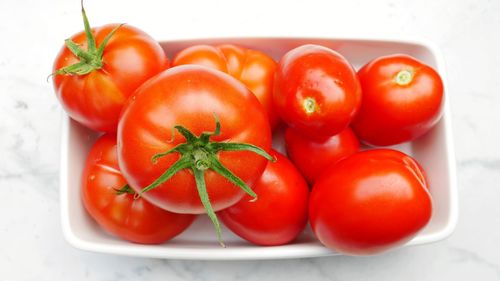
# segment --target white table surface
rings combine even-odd
[[[29,0],[11,1],[1,0],[0,8],[0,195],[0,281],[29,280],[247,280],[500,280],[500,124],[500,54],[500,1],[326,1],[319,2],[263,1],[196,1],[157,1],[87,0],[85,5],[92,25],[100,25],[110,22],[125,22],[139,27],[159,39],[186,38],[218,36],[270,36],[274,35],[352,37],[365,35],[416,36],[432,39],[443,51],[448,69],[448,96],[451,101],[458,170],[460,206],[459,222],[454,234],[446,240],[434,244],[402,249],[378,256],[362,258],[334,257],[282,261],[226,262],[176,261],[135,258],[90,253],[74,249],[63,238],[60,223],[58,170],[60,123],[61,109],[46,78],[51,71],[52,62],[64,39],[82,28],[78,1],[49,0],[45,1]]]

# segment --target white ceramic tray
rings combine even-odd
[[[226,229],[222,231],[227,248],[221,248],[215,239],[215,234],[209,220],[204,216],[199,217],[187,231],[174,239],[161,245],[145,245],[133,244],[114,237],[104,232],[86,213],[80,198],[80,178],[86,156],[97,134],[81,126],[64,115],[62,125],[60,180],[62,227],[65,237],[70,244],[79,249],[105,253],[135,256],[175,259],[210,260],[232,260],[277,259],[324,256],[338,254],[323,247],[314,237],[310,229],[306,230],[294,243],[282,246],[262,247],[252,245],[239,238]],[[457,221],[458,211],[455,161],[453,148],[449,104],[449,93],[445,93],[444,115],[435,128],[423,137],[411,143],[407,143],[396,147],[415,157],[422,165],[428,174],[434,206],[432,217],[430,222],[423,231],[406,245],[425,244],[443,239],[452,233]],[[203,43],[210,44],[232,43],[263,51],[278,60],[287,51],[302,44],[311,43],[323,45],[342,53],[357,69],[365,63],[378,56],[396,53],[404,53],[416,57],[437,69],[442,77],[446,88],[446,76],[442,54],[435,45],[423,40],[396,40],[304,38],[229,38],[174,41],[166,41],[161,44],[170,57],[178,51],[190,45]],[[275,137],[275,145],[282,151],[280,134]]]

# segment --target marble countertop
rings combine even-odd
[[[451,102],[454,136],[457,157],[460,209],[459,222],[453,235],[444,241],[428,245],[404,248],[379,256],[359,258],[341,256],[294,260],[221,262],[160,260],[96,254],[75,249],[64,240],[61,228],[58,184],[60,119],[62,111],[46,78],[51,71],[52,62],[64,39],[82,28],[78,1],[56,0],[21,0],[17,1],[0,1],[0,156],[0,191],[3,196],[0,205],[0,281],[27,280],[221,280],[493,280],[500,280],[500,148],[500,109],[498,66],[500,62],[500,1],[461,0],[457,1],[311,1],[304,2],[252,1],[241,4],[237,1],[152,1],[87,0],[85,4],[92,24],[99,25],[111,22],[126,22],[142,28],[158,39],[207,37],[268,35],[353,37],[364,34],[389,36],[425,37],[435,42],[443,50],[448,70],[448,96]]]

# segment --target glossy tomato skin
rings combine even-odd
[[[177,53],[172,60],[172,66],[186,65],[188,64],[201,65],[215,69],[216,69],[225,73],[228,73],[228,63],[222,51],[218,48],[214,46],[210,45],[203,45],[194,45],[184,49]]]
[[[180,158],[178,152],[161,157],[155,165],[151,160],[153,155],[164,152],[186,141],[182,135],[172,129],[176,125],[182,125],[198,136],[204,132],[213,132],[215,128],[214,114],[219,118],[221,126],[221,135],[210,138],[215,141],[227,141],[252,144],[268,151],[271,147],[271,133],[265,112],[253,94],[241,83],[229,75],[206,67],[194,65],[185,65],[171,68],[145,83],[131,98],[125,107],[119,124],[118,133],[120,166],[129,184],[138,191],[150,184]],[[200,201],[192,171],[184,168],[160,186],[143,194],[147,200],[164,209],[179,213],[205,213],[204,208]],[[221,163],[250,186],[257,181],[264,170],[268,160],[252,152],[246,151],[222,151],[217,154]],[[244,193],[240,188],[234,185],[220,175],[209,169],[204,173],[208,193],[213,209],[217,211],[233,205],[243,197]]]
[[[306,179],[312,185],[326,167],[339,161],[344,158],[349,156],[359,151],[359,142],[356,136],[349,127],[338,134],[330,137],[318,138],[310,138],[302,134],[291,128],[287,128],[285,132],[285,141],[287,154],[295,165]]]
[[[161,46],[152,38],[142,31],[129,25],[122,25],[106,44],[103,56],[103,67],[88,74],[80,75],[59,74],[53,76],[55,92],[63,107],[71,118],[91,129],[104,132],[116,132],[119,117],[123,106],[128,97],[145,81],[168,67],[169,62]],[[55,59],[53,68],[54,72],[64,67],[77,63],[79,60],[67,47],[63,47]],[[104,39],[117,25],[111,24],[92,29],[98,47]],[[85,50],[87,49],[86,37],[83,31],[70,38]]]
[[[361,88],[355,70],[343,56],[328,48],[316,45],[303,45],[288,52],[283,56],[279,63],[275,78],[273,100],[276,109],[280,117],[291,127],[308,136],[321,138],[336,135],[346,128],[355,116],[361,103]]]
[[[307,184],[299,172],[289,160],[283,155],[273,150],[271,154],[276,158],[276,162],[269,162],[262,176],[253,187],[259,199],[253,202],[251,197],[247,195],[240,201],[236,204],[219,212],[218,215],[226,226],[240,237],[252,243],[265,246],[280,245],[288,243],[295,239],[304,229],[307,222],[308,192],[309,192]]]
[[[327,168],[316,182],[312,191],[309,204],[309,217],[312,228],[316,236],[325,246],[342,253],[353,255],[364,255],[375,254],[393,248],[410,240],[429,222],[432,211],[432,202],[428,189],[428,185],[422,170],[415,160],[401,152],[385,149],[377,149],[357,153]]]
[[[353,129],[362,141],[368,144],[379,146],[392,145],[413,140],[429,131],[439,120],[442,114],[443,100],[443,84],[439,75],[435,70],[414,58],[406,55],[391,55],[378,58],[370,62],[360,69],[358,75],[360,79],[363,91],[363,101],[360,111],[352,125]],[[407,70],[413,74],[413,80],[408,84],[399,85],[395,78],[401,70]]]
[[[274,110],[272,103],[272,96],[274,76],[277,65],[275,61],[267,55],[259,51],[229,44],[215,46],[207,45],[195,45],[182,50],[176,55],[172,61],[173,66],[192,64],[207,66],[229,74],[240,81],[251,90],[265,109],[268,116],[271,128],[275,128],[279,122],[279,118]]]
[[[100,226],[110,233],[128,241],[144,244],[159,244],[171,239],[185,230],[195,219],[195,215],[179,214],[170,213],[153,205],[142,198],[134,199],[134,195],[126,193],[118,195],[116,191],[125,186],[126,182],[119,169],[117,156],[116,137],[110,134],[105,134],[99,138],[93,146],[88,156],[82,179],[82,200],[87,211],[96,221]]]

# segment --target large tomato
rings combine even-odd
[[[441,116],[443,100],[443,83],[438,73],[429,66],[416,59],[406,55],[392,55],[378,58],[370,62],[360,69],[358,74],[360,79],[363,91],[363,99],[360,111],[351,126],[362,141],[368,144],[381,146],[392,145],[415,139],[425,133],[436,124]]]
[[[128,241],[145,244],[155,244],[164,242],[183,232],[194,220],[195,216],[186,214],[176,214],[166,211],[151,204],[141,197],[135,199],[133,190],[128,186],[119,169],[117,156],[116,139],[114,135],[106,134],[99,138],[93,146],[88,156],[82,178],[82,197],[84,205],[89,214],[96,220],[99,225],[109,232]]]
[[[308,187],[305,181],[301,175],[291,162],[284,156],[273,150],[271,154],[276,158],[276,162],[272,162],[268,163],[266,169],[259,180],[253,187],[254,192],[258,195],[258,200],[254,201],[250,196],[245,196],[241,201],[234,205],[221,211],[218,213],[225,225],[235,233],[241,237],[255,244],[262,245],[279,245],[288,243],[297,237],[304,228],[307,222],[308,193],[309,193]]]
[[[291,127],[302,133],[312,137],[327,137],[339,133],[347,127],[357,112],[361,103],[361,88],[355,71],[346,59],[338,53],[328,48],[316,45],[304,45],[287,52],[280,60],[275,79],[275,89],[273,95],[273,102],[280,117]]]
[[[310,184],[313,184],[317,178],[326,167],[337,162],[346,157],[359,151],[359,142],[356,136],[349,127],[338,134],[330,137],[326,137],[317,139],[308,137],[291,128],[287,128],[285,135],[286,150],[288,155]]]
[[[379,149],[359,152],[327,168],[316,182],[312,190],[309,205],[309,217],[312,228],[318,239],[326,246],[346,254],[359,255],[374,254],[405,243],[417,234],[429,222],[432,211],[432,202],[428,189],[428,185],[423,172],[419,164],[409,156],[395,150]]]
[[[119,154],[120,166],[127,180],[132,187],[149,201],[162,208],[173,212],[197,214],[207,212],[217,228],[216,218],[214,212],[228,207],[239,201],[244,195],[242,189],[254,196],[249,187],[257,181],[264,170],[268,160],[262,156],[272,159],[266,152],[271,148],[271,131],[264,110],[255,97],[242,83],[227,74],[203,66],[187,65],[172,68],[149,80],[133,95],[124,109],[118,128]]]
[[[84,11],[85,32],[81,32],[66,40],[66,46],[61,49],[54,62],[54,73],[53,77],[55,92],[63,107],[71,118],[94,130],[108,132],[116,132],[119,116],[123,106],[128,97],[145,81],[168,67],[168,60],[159,43],[142,31],[129,25],[110,24],[90,30]]]
[[[172,61],[173,66],[189,64],[194,64],[207,66],[229,74],[244,83],[255,95],[266,110],[272,128],[276,127],[279,120],[272,105],[272,99],[273,83],[276,66],[276,62],[270,57],[259,51],[228,44],[216,46],[204,45],[197,45],[189,47],[179,52]]]

